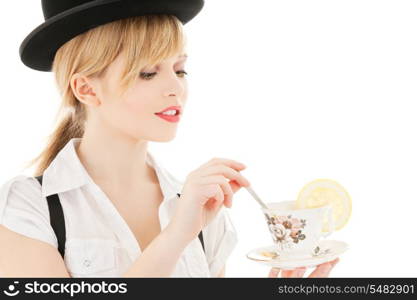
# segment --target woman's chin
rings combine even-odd
[[[171,135],[157,136],[156,136],[149,140],[151,141],[156,142],[169,142],[176,138],[174,137],[177,135],[173,134],[169,134]]]

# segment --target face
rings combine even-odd
[[[182,57],[178,54],[155,66],[143,69],[137,79],[136,83],[122,95],[120,91],[120,80],[124,62],[124,56],[120,55],[111,63],[102,78],[94,78],[86,80],[84,95],[80,87],[80,96],[87,107],[87,126],[92,126],[91,130],[110,130],[114,133],[123,135],[130,139],[156,141],[162,142],[172,140],[175,136],[176,131],[181,118],[188,93],[185,66],[186,57]],[[171,122],[154,114],[172,106],[181,106],[181,112],[178,122]]]

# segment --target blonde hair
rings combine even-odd
[[[34,176],[38,176],[42,174],[59,152],[71,138],[82,137],[84,132],[84,126],[87,116],[85,107],[74,95],[69,81],[74,73],[81,73],[86,76],[102,76],[108,67],[120,53],[124,54],[126,59],[125,68],[121,76],[120,87],[122,91],[126,91],[136,82],[140,72],[144,67],[153,66],[183,50],[185,46],[185,36],[183,32],[183,25],[179,19],[172,15],[145,15],[114,21],[91,29],[75,37],[59,48],[55,56],[52,67],[58,89],[62,98],[61,104],[55,119],[57,126],[49,136],[46,148],[35,158],[28,163],[27,167],[37,164]]]

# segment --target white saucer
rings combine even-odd
[[[320,264],[333,260],[348,249],[349,247],[347,243],[341,241],[331,240],[321,240],[318,245],[317,254],[313,254],[298,258],[280,258],[278,253],[275,252],[276,245],[271,245],[258,248],[252,250],[246,254],[247,258],[268,266],[283,269],[294,269],[300,267],[314,267]]]

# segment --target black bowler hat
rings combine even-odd
[[[42,0],[42,6],[45,22],[40,25],[31,32],[23,41],[20,46],[19,51],[20,56],[23,63],[30,68],[41,71],[51,71],[53,59],[57,50],[65,43],[74,37],[90,29],[106,23],[124,18],[152,14],[166,14],[175,15],[184,25],[198,14],[204,6],[204,0]]]

